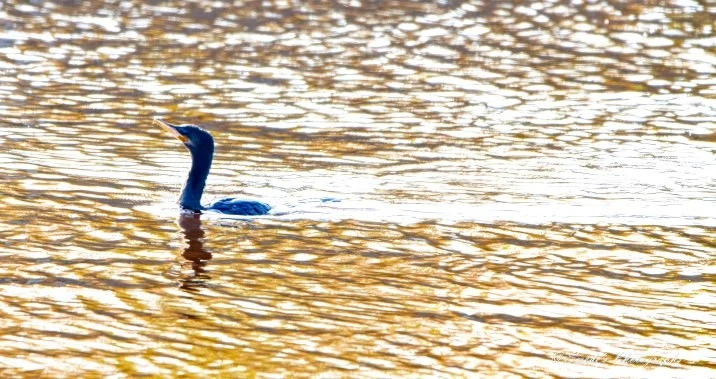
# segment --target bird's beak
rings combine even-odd
[[[163,129],[167,131],[173,135],[175,137],[184,143],[188,142],[188,138],[177,131],[173,125],[161,119],[157,118],[153,119],[153,124],[160,126]]]

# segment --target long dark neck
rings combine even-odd
[[[200,202],[210,169],[213,157],[213,148],[211,149],[198,152],[191,150],[192,160],[192,165],[185,183],[180,195],[179,203],[182,208],[198,211],[203,209]]]

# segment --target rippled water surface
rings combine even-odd
[[[716,378],[716,31],[716,4],[709,1],[323,1],[0,1],[0,377],[293,377]],[[217,148],[205,200],[233,196],[261,199],[275,207],[272,215],[253,218],[181,214],[174,203],[189,164],[189,155],[171,136],[151,124],[152,117],[201,125],[214,134]]]

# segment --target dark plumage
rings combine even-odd
[[[154,119],[153,123],[163,128],[179,139],[190,152],[192,157],[192,165],[185,184],[179,198],[179,204],[184,209],[199,212],[203,210],[211,210],[226,214],[239,215],[263,215],[268,213],[271,208],[266,204],[254,201],[226,198],[217,201],[204,207],[200,202],[212,162],[214,149],[214,140],[208,132],[195,125],[173,125],[161,119]]]

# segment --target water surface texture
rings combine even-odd
[[[716,41],[716,5],[709,1],[261,1],[9,1],[0,2],[0,374],[4,378],[146,377],[587,378],[716,378]],[[261,200],[275,207],[274,215],[252,218],[181,214],[175,204],[190,158],[177,141],[151,123],[153,117],[201,125],[212,132],[218,145],[204,201],[231,195]]]

